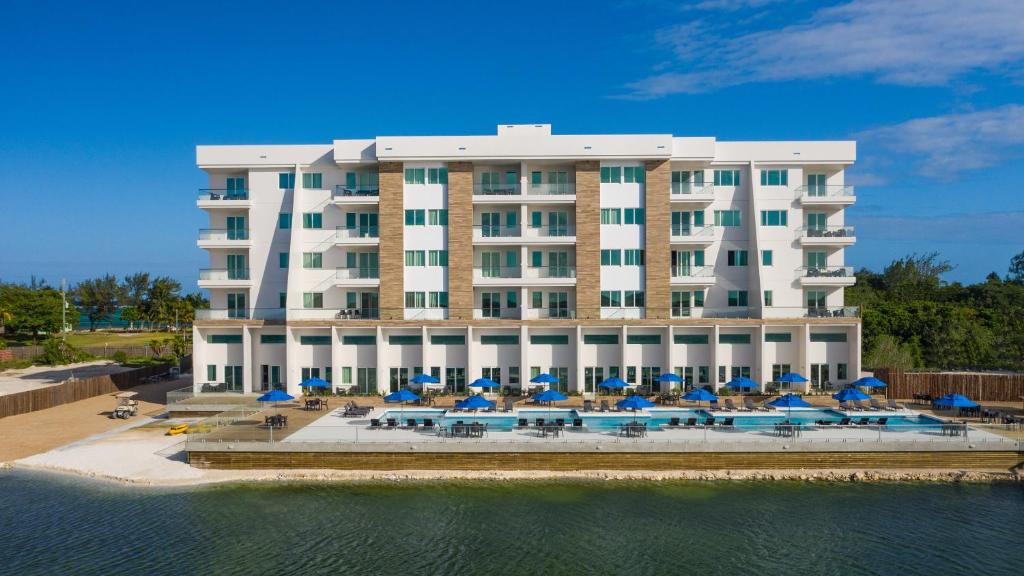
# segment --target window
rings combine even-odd
[[[816,333],[812,332],[810,335],[810,342],[835,343],[843,343],[847,342],[847,337],[846,333]]]
[[[773,254],[772,250],[762,250],[761,254],[762,256],[762,266],[773,266]]]
[[[820,197],[826,195],[826,182],[827,178],[825,174],[807,174],[807,196]]]
[[[704,290],[698,290],[693,292],[694,300],[694,307],[704,307]]]
[[[307,252],[303,254],[303,268],[308,269],[322,269],[322,260],[323,254],[318,252]]]
[[[425,225],[425,210],[419,209],[409,209],[405,211],[405,226],[421,226]]]
[[[819,291],[811,290],[806,292],[806,303],[808,308],[826,308],[826,299],[827,293],[824,291]]]
[[[207,341],[212,344],[242,344],[242,336],[239,334],[210,334]]]
[[[624,214],[624,223],[628,225],[644,225],[644,208],[627,208],[623,210]]]
[[[430,250],[428,253],[428,260],[429,266],[439,266],[444,267],[449,265],[448,254],[448,250]]]
[[[405,184],[425,184],[425,168],[407,168],[404,170]]]
[[[322,189],[322,173],[303,173],[302,176],[303,184],[303,188],[310,189]]]
[[[323,308],[323,293],[315,292],[303,293],[303,307],[309,309],[319,309]]]
[[[295,173],[279,173],[279,189],[293,189],[295,181]]]
[[[642,249],[628,249],[624,251],[624,257],[625,265],[630,266],[644,266],[644,257],[645,251]]]
[[[427,180],[429,184],[448,184],[448,172],[447,168],[429,168],[427,172]]]
[[[709,344],[709,336],[706,334],[675,334],[673,338],[675,344]]]
[[[764,290],[764,306],[768,307],[773,306],[773,294],[771,290]]]
[[[287,300],[287,293],[285,292],[280,292],[279,295],[279,308],[286,308]]]
[[[788,225],[788,210],[761,210],[761,226],[780,226],[784,227]]]
[[[673,291],[671,294],[671,311],[673,317],[690,317],[691,313],[690,309],[691,295],[689,291]]]
[[[422,336],[417,334],[412,334],[408,335],[392,335],[388,337],[388,343],[392,345],[422,345]]]
[[[207,365],[207,382],[215,382],[217,379],[217,366],[212,364]]]
[[[282,344],[286,343],[286,336],[283,334],[262,334],[260,337],[260,344]]]
[[[761,170],[760,177],[760,184],[763,186],[788,186],[788,169],[774,169],[772,170]]]
[[[617,345],[619,342],[619,338],[618,334],[584,334],[584,344],[605,345]]]
[[[624,181],[627,183],[644,183],[645,171],[644,167],[624,167],[623,170]]]
[[[617,208],[602,208],[600,212],[601,224],[613,225],[617,225],[621,223],[621,211]]]
[[[279,253],[279,268],[288,268],[289,260],[289,253],[285,252],[281,252],[283,253]]]
[[[704,174],[703,170],[696,170],[694,171],[673,171],[671,177],[671,187],[672,193],[679,194],[686,194],[691,193],[696,189],[701,189],[704,185]]]
[[[646,344],[661,345],[661,334],[627,334],[626,343],[629,344]]]
[[[539,309],[543,307],[543,293],[538,291],[531,292],[531,308],[535,309]]]
[[[617,249],[601,249],[601,266],[617,266],[621,265],[621,251]]]
[[[425,251],[419,250],[405,250],[405,266],[426,266]]]
[[[844,380],[848,379],[848,369],[846,363],[837,363],[837,379]]]
[[[728,266],[748,266],[748,252],[745,250],[729,250],[727,253],[727,260]]]
[[[278,220],[278,229],[291,229],[291,213],[280,213]]]
[[[465,345],[465,335],[432,335],[430,339],[431,344],[436,345]]]
[[[603,166],[600,170],[601,183],[621,183],[621,167],[613,166]]]
[[[626,290],[625,293],[624,303],[626,307],[634,307],[641,308],[645,306],[644,302],[645,300],[645,291]]]
[[[425,292],[421,291],[417,292],[410,291],[405,293],[405,308],[426,308],[426,299]]]
[[[539,334],[530,336],[530,343],[540,345],[544,344],[549,345],[568,345],[568,335],[556,334],[546,334],[548,335]]]
[[[428,297],[428,303],[430,308],[448,308],[449,304],[448,291],[430,291]]]
[[[792,342],[792,334],[788,332],[765,332],[765,342],[769,342],[786,343]]]
[[[636,384],[636,367],[632,366],[626,367],[626,382],[630,384]]]
[[[713,177],[715,186],[740,186],[741,182],[740,177],[740,170],[714,170]]]
[[[738,210],[716,210],[714,213],[715,226],[722,226],[737,227],[741,226],[741,212]]]
[[[538,171],[532,171],[531,174],[531,188],[537,188],[541,186],[542,182],[542,172]]]
[[[342,337],[342,343],[345,345],[376,345],[376,337],[372,335],[346,335]]]
[[[748,334],[731,334],[723,333],[719,335],[719,344],[751,344],[751,336]]]
[[[480,344],[499,345],[519,345],[519,335],[510,334],[508,335],[481,335],[480,340]]]
[[[621,307],[621,291],[601,291],[601,307],[609,307],[616,308]]]
[[[733,290],[728,292],[728,307],[744,307],[748,306],[748,292],[746,291]]]
[[[352,384],[352,368],[347,366],[341,368],[341,384]]]
[[[429,212],[429,224],[431,225],[448,226],[448,209],[431,209]]]
[[[300,337],[300,345],[330,345],[331,341],[331,337],[324,335],[325,336],[317,335],[304,335]]]
[[[719,383],[725,383],[726,381],[726,366],[718,366],[718,379]]]
[[[319,229],[324,227],[324,215],[319,212],[307,212],[302,215],[302,227],[305,228]]]

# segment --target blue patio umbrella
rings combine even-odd
[[[331,384],[325,380],[318,377],[313,377],[302,381],[300,384],[301,387],[308,388],[330,388]]]
[[[640,409],[649,408],[654,406],[656,404],[639,395],[631,395],[624,399],[617,402],[616,405],[621,409],[629,409],[635,412],[636,410]]]
[[[884,382],[874,377],[863,377],[853,382],[851,385],[855,387],[882,388],[886,387],[888,385]]]
[[[846,388],[837,393],[832,395],[832,398],[838,401],[843,402],[854,400],[865,400],[871,397],[855,388]]]
[[[658,381],[662,383],[668,382],[673,384],[678,383],[683,383],[684,379],[676,374],[671,372],[666,372],[659,375]]]
[[[799,374],[790,372],[784,374],[779,377],[778,382],[795,383],[804,383],[809,381],[808,379]]]
[[[951,393],[943,396],[934,402],[935,405],[940,407],[957,408],[974,408],[979,406],[979,404],[960,394]]]
[[[404,404],[408,401],[416,401],[421,398],[407,389],[402,389],[387,395],[383,398],[385,402],[401,402],[400,413],[400,420],[404,414]]]
[[[784,407],[787,408],[787,420],[789,417],[791,412],[791,408],[796,407],[809,407],[812,405],[803,400],[801,396],[793,394],[786,394],[768,403],[768,405],[778,408]]]
[[[726,383],[725,386],[732,389],[757,389],[761,387],[754,381],[748,378],[742,376],[733,379]]]
[[[463,409],[472,409],[474,410],[482,408],[491,408],[495,407],[496,403],[478,395],[474,395],[467,398],[456,403],[456,407]]]
[[[275,389],[257,398],[258,402],[276,402],[293,400],[295,398],[282,390]]]
[[[543,383],[548,384],[555,383],[559,382],[559,379],[547,373],[542,373],[537,376],[530,379],[530,383]]]
[[[565,395],[556,390],[547,390],[536,395],[532,398],[537,402],[549,402],[549,418],[550,416],[551,407],[550,403],[557,401],[563,401],[568,399]]]
[[[716,401],[719,399],[716,395],[704,388],[696,388],[686,393],[682,398],[682,399],[690,401],[696,401],[699,403],[703,401]]]
[[[469,387],[478,387],[484,389],[488,389],[499,388],[500,384],[488,378],[478,378],[471,383]]]
[[[414,376],[410,381],[410,383],[420,384],[435,383],[440,383],[440,380],[430,375],[420,373]]]
[[[599,387],[611,390],[612,389],[625,389],[629,385],[624,381],[617,377],[613,377],[605,380],[600,383]]]

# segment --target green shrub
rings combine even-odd
[[[78,362],[92,358],[90,355],[66,342],[65,340],[55,337],[50,337],[43,344],[43,352],[36,360],[40,363],[50,365],[60,365]]]
[[[111,357],[113,360],[119,364],[125,364],[128,359],[127,353],[122,350],[118,350],[113,353]]]

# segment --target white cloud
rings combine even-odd
[[[736,34],[733,26],[726,28],[707,21],[692,21],[656,32],[656,42],[673,50],[679,70],[653,75],[628,85],[631,98],[655,98],[674,93],[698,93],[746,83],[813,79],[857,75],[872,77],[882,83],[906,85],[939,85],[968,72],[979,70],[1018,76],[1024,56],[1024,2],[1011,0],[854,0],[846,4],[820,9],[805,21],[783,28]],[[724,7],[738,4],[724,0],[710,2]]]
[[[871,129],[857,135],[867,148],[881,148],[899,154],[908,154],[919,158],[917,166],[919,172],[928,176],[947,178],[959,171],[988,167],[1024,154],[1024,106],[1013,104],[985,110],[914,119],[898,124]]]

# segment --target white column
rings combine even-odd
[[[192,330],[193,334],[192,339],[193,344],[192,361],[193,392],[197,394],[201,391],[202,385],[206,380],[206,343],[199,328],[193,325]]]
[[[257,368],[254,364],[253,344],[253,336],[248,326],[242,325],[242,332],[243,364],[243,384],[242,389],[244,394],[250,394],[254,392],[255,373]]]
[[[478,377],[477,372],[479,370],[475,362],[477,362],[473,344],[475,337],[473,326],[467,326],[467,347],[466,364],[465,368],[466,372],[466,385],[467,385]]]
[[[765,327],[763,323],[756,327],[751,337],[756,340],[752,342],[755,346],[755,363],[751,370],[757,370],[752,375],[752,379],[763,387],[765,383],[771,376],[771,368],[769,363],[770,359],[766,355],[764,349],[765,348],[764,337]]]
[[[286,326],[286,364],[285,368],[286,380],[286,389],[287,393],[294,396],[298,396],[301,390],[301,368],[298,364],[298,343],[294,329]]]
[[[421,356],[420,365],[424,374],[429,374],[430,371],[428,362],[430,358],[429,349],[430,346],[428,330],[425,324],[421,328],[421,339],[422,343],[421,348]],[[410,378],[415,375],[410,374]]]
[[[626,343],[628,334],[627,324],[620,327],[620,378],[628,383],[627,376],[628,371],[627,366],[627,347]]]
[[[581,393],[583,393],[585,389],[584,384],[584,370],[582,364],[582,340],[583,342],[582,326],[577,324],[575,331],[575,347],[575,390]]]
[[[521,389],[525,390],[529,389],[530,370],[528,352],[529,343],[528,338],[528,330],[525,325],[521,325],[519,337],[520,349],[520,375]]]
[[[862,364],[862,324],[858,321],[850,332],[853,332],[852,344],[851,342],[852,349],[849,354],[851,360],[849,368],[848,379],[855,380],[861,378]]]
[[[293,317],[292,310],[303,308],[302,261],[302,251],[304,231],[302,224],[302,203],[300,202],[302,185],[302,170],[300,165],[295,164],[295,181],[292,193],[292,223],[289,236],[290,240],[286,295],[286,317]]]
[[[665,360],[666,366],[661,370],[664,372],[674,372],[675,365],[674,356],[674,348],[673,335],[674,331],[672,325],[665,326],[664,347]],[[667,386],[663,384],[661,388],[663,392],[669,391],[671,384],[670,382]]]
[[[331,326],[331,363],[333,379],[332,386],[335,390],[341,383],[341,375],[343,363],[343,359],[341,353],[341,330],[339,326]]]
[[[800,344],[798,358],[799,356],[799,365],[801,368],[801,374],[809,379],[811,375],[809,347],[810,341],[810,328],[808,322],[801,325],[799,330]]]
[[[384,352],[386,347],[382,327],[378,325],[376,328],[376,355],[377,377],[378,390],[383,396],[392,392],[389,371],[390,367],[386,361]]]
[[[718,376],[719,369],[718,364],[719,361],[718,356],[719,326],[717,323],[712,326],[709,345],[710,357],[711,362],[709,379],[713,390],[717,391],[721,385]]]

